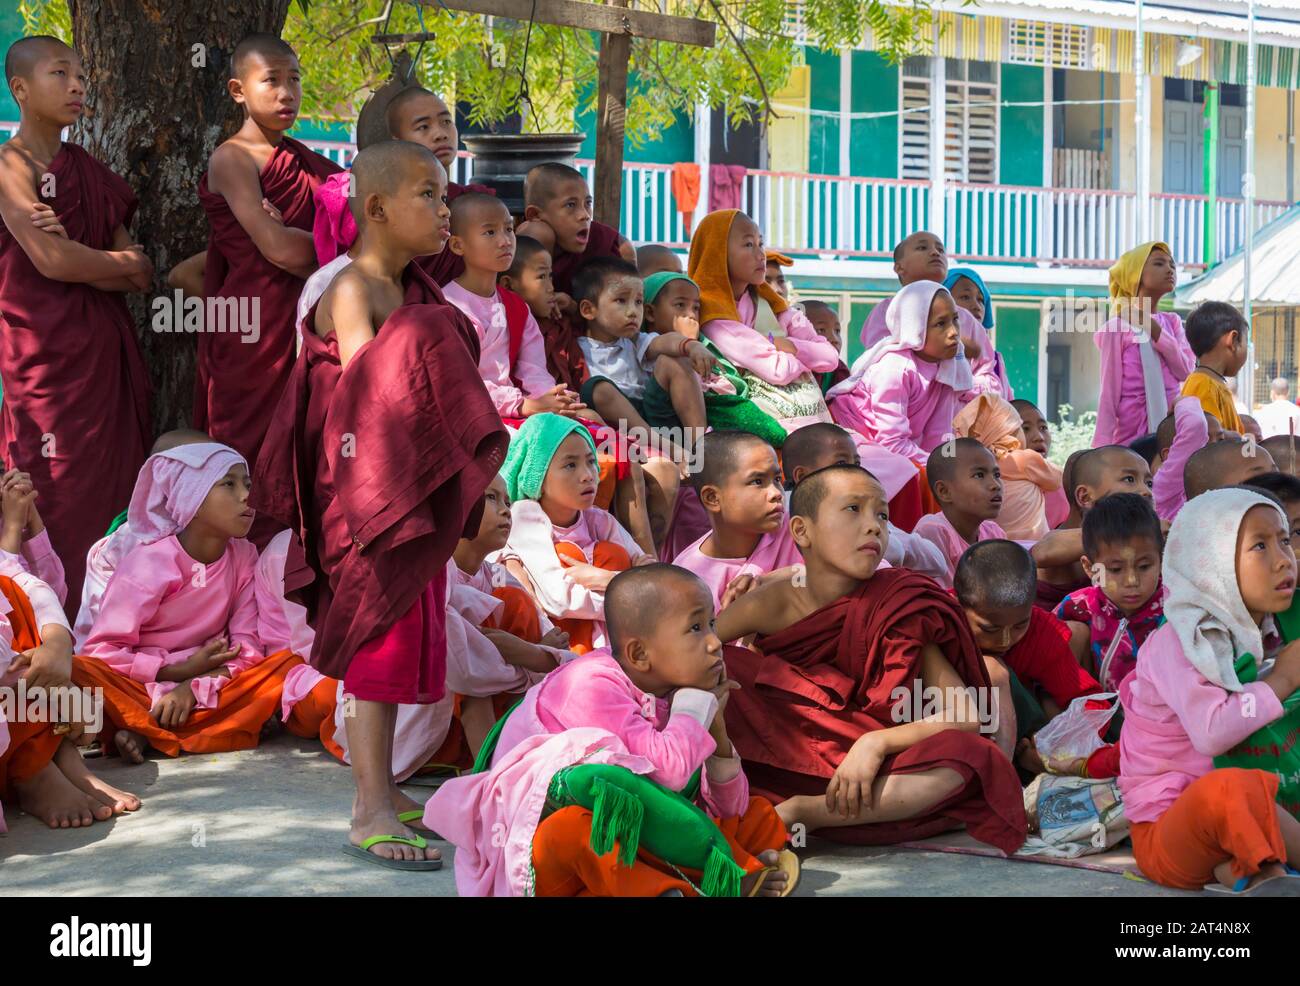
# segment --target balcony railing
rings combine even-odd
[[[946,182],[943,186],[941,231],[951,256],[971,261],[1091,267],[1107,266],[1138,240],[1138,199],[1133,192],[1092,189],[1047,188]],[[792,254],[849,259],[891,257],[894,245],[911,232],[932,227],[935,203],[930,182],[750,170],[743,181],[740,208],[756,220],[769,246]],[[672,165],[625,162],[620,230],[635,243],[657,242],[684,248],[689,242],[687,217],[677,210],[671,189]],[[1209,202],[1206,196],[1153,194],[1150,201],[1150,237],[1169,242],[1180,266],[1204,267],[1204,224]],[[1220,198],[1215,201],[1216,236],[1213,263],[1240,249],[1245,240],[1246,212],[1244,199]],[[346,168],[356,152],[348,142],[304,141],[308,146]],[[1252,217],[1256,230],[1281,215],[1290,203],[1257,199]],[[451,178],[461,184],[472,180],[472,156],[460,152]],[[17,123],[0,122],[0,142],[12,135]],[[591,181],[595,162],[579,159],[577,166]]]

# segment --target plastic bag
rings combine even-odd
[[[1053,719],[1034,736],[1036,749],[1049,773],[1079,775],[1089,756],[1105,744],[1101,734],[1119,707],[1118,702],[1101,709],[1089,709],[1085,707],[1089,702],[1114,699],[1117,693],[1105,692],[1075,698],[1067,709]]]

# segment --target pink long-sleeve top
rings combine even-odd
[[[1152,492],[1157,515],[1163,520],[1172,522],[1186,502],[1184,475],[1186,465],[1191,456],[1208,443],[1208,427],[1200,401],[1195,397],[1183,397],[1174,405],[1175,423],[1175,435],[1168,454],[1153,478]]]
[[[1127,444],[1151,431],[1149,423],[1138,330],[1119,318],[1111,318],[1096,335],[1096,343],[1100,351],[1100,391],[1093,447],[1109,444]],[[1195,357],[1187,343],[1181,319],[1173,312],[1156,312],[1152,317],[1161,327],[1160,338],[1152,344],[1159,358],[1168,405],[1172,408],[1178,399],[1182,383],[1195,367]]]
[[[931,451],[953,435],[953,420],[961,405],[957,393],[949,386],[936,380],[939,364],[917,358],[909,352],[889,352],[867,370],[859,387],[834,399],[831,410],[837,422],[861,434],[868,441],[908,460],[923,468]]]
[[[970,363],[973,380],[972,389],[959,395],[959,403],[966,403],[983,393],[995,394],[1009,401],[1013,399],[1013,391],[1002,360],[982,323],[967,311],[958,307],[959,332],[961,336],[978,342],[981,352],[980,356]],[[868,349],[889,335],[886,319],[892,296],[876,304],[869,313],[860,333],[864,348]]]
[[[18,555],[11,555],[5,551],[0,553],[19,560],[23,569],[35,576],[55,594],[61,604],[66,603],[68,591],[66,583],[65,572],[61,560],[53,548],[47,530],[42,530],[40,533],[24,541]]]
[[[544,343],[538,324],[529,310],[524,328],[521,347],[512,367],[510,359],[508,331],[505,306],[498,295],[483,297],[468,290],[452,280],[442,289],[447,300],[465,313],[474,325],[480,340],[479,371],[493,402],[502,417],[521,417],[524,398],[536,396],[556,386],[556,382],[547,369]],[[514,383],[517,378],[522,389]]]
[[[1119,786],[1130,822],[1155,822],[1193,781],[1213,770],[1213,760],[1283,714],[1282,703],[1263,680],[1245,684],[1242,690],[1234,693],[1210,682],[1187,661],[1173,624],[1166,623],[1153,632],[1142,645],[1136,669],[1121,683],[1119,693],[1125,716],[1120,751]]]
[[[567,528],[553,525],[537,501],[517,500],[512,505],[512,530],[507,544],[497,558],[503,563],[514,559],[523,565],[532,584],[534,597],[543,611],[553,619],[574,618],[590,620],[597,624],[592,641],[598,646],[604,644],[604,591],[585,588],[570,577],[556,555],[555,544],[562,541],[571,543],[582,552],[588,563],[593,563],[595,545],[603,541],[619,544],[627,551],[633,565],[649,557],[610,513],[596,506],[580,512],[577,522]]]
[[[713,319],[701,325],[701,332],[736,367],[748,370],[772,384],[780,386],[791,383],[807,372],[819,373],[834,370],[839,364],[839,353],[834,346],[819,335],[802,312],[794,308],[788,308],[777,316],[778,322],[797,351],[794,355],[777,349],[773,340],[753,328],[756,310],[752,297],[748,291],[737,302],[740,322],[724,319]]]
[[[719,610],[722,597],[731,581],[743,574],[758,577],[786,567],[802,564],[802,558],[783,518],[780,526],[776,531],[763,535],[750,556],[739,558],[717,558],[704,554],[701,546],[713,536],[711,532],[691,544],[674,558],[673,564],[692,572],[703,580],[713,594],[715,613]]]
[[[56,624],[71,632],[71,628],[63,608],[63,601],[45,581],[29,570],[20,556],[6,552],[0,552],[0,574],[9,577],[23,591],[32,607],[37,627],[42,628]],[[6,670],[14,655],[13,646],[13,630],[7,615],[10,608],[6,599],[0,595],[0,687],[10,686],[17,679],[17,673],[8,677]]]
[[[700,789],[707,809],[718,818],[739,817],[747,808],[750,790],[738,756],[716,757],[716,744],[707,729],[717,710],[717,700],[711,692],[690,688],[677,689],[670,702],[638,689],[607,650],[599,649],[561,666],[530,690],[503,727],[493,761],[498,764],[518,743],[534,736],[587,727],[601,728],[621,739],[629,753],[646,759],[655,766],[648,778],[672,790],[681,790],[698,768],[705,767]]]
[[[914,527],[913,535],[927,540],[939,550],[947,565],[946,572],[934,577],[945,589],[952,589],[957,563],[967,548],[971,547],[942,512],[923,516]],[[979,528],[976,541],[1005,539],[1009,536],[996,522],[990,520],[982,523]]]
[[[258,636],[258,614],[255,585],[258,552],[254,544],[242,538],[232,539],[222,557],[208,565],[192,559],[174,535],[134,549],[122,560],[105,589],[98,616],[82,651],[88,656],[102,660],[114,670],[145,685],[152,703],[168,693],[177,683],[156,680],[162,667],[186,660],[208,640],[226,634],[229,647],[240,647],[237,656],[227,663],[233,677],[265,660]],[[226,677],[203,677],[189,680],[199,708],[215,708]]]

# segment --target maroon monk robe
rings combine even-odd
[[[150,441],[149,383],[123,293],[99,290],[87,284],[53,281],[42,276],[5,226],[0,222],[0,377],[3,387],[0,433],[5,465],[29,471],[40,496],[37,504],[67,576],[69,614],[79,607],[87,550],[102,536],[122,504],[128,502]],[[97,250],[110,249],[116,229],[130,221],[138,203],[128,184],[80,147],[64,143],[50,166],[55,196],[43,200],[54,209],[69,238]]]
[[[574,329],[570,319],[545,317],[536,319],[543,339],[548,370],[556,380],[575,392],[579,391],[589,375],[583,353],[578,342],[579,333]]]
[[[387,633],[412,607],[445,566],[467,526],[477,531],[482,495],[504,460],[508,436],[478,374],[479,342],[472,324],[414,263],[407,269],[405,303],[390,315],[374,339],[360,349],[342,376],[336,339],[309,332],[267,433],[266,452],[257,466],[254,496],[257,508],[294,530],[299,539],[286,562],[286,596],[305,605],[316,634],[311,663],[328,676],[342,679],[359,646]]]
[[[863,733],[897,726],[895,689],[906,689],[909,716],[921,670],[921,649],[927,642],[940,646],[964,683],[986,690],[991,688],[986,668],[960,607],[930,579],[903,568],[881,570],[854,592],[778,633],[755,641],[761,654],[740,647],[727,647],[727,668],[741,687],[730,695],[725,715],[729,734],[755,790],[777,801],[796,795],[824,795],[828,782],[850,747]],[[885,759],[879,776],[945,767],[958,772],[965,782],[962,788],[925,815],[908,820],[823,829],[818,834],[831,840],[861,844],[888,844],[928,837],[964,823],[972,836],[1010,854],[1024,842],[1027,823],[1015,768],[988,737],[952,728]]]
[[[210,222],[203,292],[207,298],[242,298],[251,317],[253,299],[258,299],[260,336],[252,343],[239,331],[216,332],[213,325],[199,335],[194,426],[241,453],[253,469],[270,420],[267,409],[275,407],[294,363],[296,305],[305,280],[267,261],[233,214],[224,196],[209,191],[206,172],[197,192]],[[285,226],[311,233],[314,219],[313,189],[325,178],[342,169],[292,138],[283,137],[259,176],[263,194],[281,214]]]
[[[553,265],[553,284],[556,292],[572,295],[572,281],[575,274],[582,264],[591,259],[604,256],[620,257],[618,247],[620,235],[618,230],[604,224],[592,221],[589,231],[589,236],[584,249],[580,254],[570,253],[560,248],[557,244],[552,257]]]
[[[439,287],[444,286],[464,272],[465,267],[463,258],[446,247],[440,253],[417,258],[415,262]],[[457,197],[468,192],[477,192],[495,195],[495,190],[485,185],[475,184],[463,185],[449,181],[446,194],[448,204],[452,203]]]

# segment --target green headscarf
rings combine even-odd
[[[669,271],[659,271],[645,278],[643,283],[644,295],[644,301],[646,305],[651,304],[665,285],[674,280],[684,280],[695,285],[693,280],[684,273]]]
[[[595,454],[595,443],[586,427],[578,421],[552,413],[540,413],[528,417],[512,439],[501,472],[511,500],[527,499],[535,500],[539,497],[547,470],[560,444],[572,433],[581,434]]]

